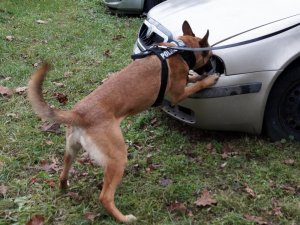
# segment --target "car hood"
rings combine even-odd
[[[223,41],[224,40],[255,29],[265,25],[274,23],[300,14],[300,0],[291,0],[287,1],[283,0],[204,0],[188,0],[184,1],[180,0],[168,0],[153,8],[148,14],[148,18],[151,18],[158,22],[172,32],[175,37],[182,35],[181,25],[184,20],[187,20],[191,26],[195,34],[200,37],[204,35],[208,28],[210,32],[209,40],[212,45]],[[263,29],[261,36],[271,31]]]

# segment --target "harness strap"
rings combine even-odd
[[[163,101],[167,85],[168,81],[168,67],[167,63],[166,58],[163,58],[161,54],[163,52],[161,49],[157,48],[153,48],[149,50],[154,53],[161,61],[161,67],[162,65],[161,72],[161,83],[159,92],[157,97],[156,100],[152,106],[152,107],[156,107],[161,105]]]
[[[163,101],[168,81],[168,65],[166,59],[173,55],[174,54],[179,53],[182,57],[187,63],[190,69],[191,69],[195,66],[196,60],[195,56],[193,52],[180,51],[173,49],[169,49],[168,47],[164,46],[153,46],[151,47],[145,51],[133,55],[130,57],[134,60],[143,58],[149,55],[154,54],[160,59],[161,63],[161,83],[159,92],[157,97],[156,100],[152,106],[152,107],[156,107],[161,105]],[[173,41],[172,41],[175,45],[180,47],[184,47],[186,45],[180,40],[175,40]]]
[[[195,68],[194,67],[196,63],[196,58],[194,53],[189,51],[180,51],[179,53],[182,57],[187,63],[189,67],[189,69]]]

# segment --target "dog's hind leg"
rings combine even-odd
[[[99,199],[105,209],[116,219],[121,222],[128,223],[135,221],[137,219],[132,215],[123,215],[115,205],[114,199],[116,190],[123,176],[124,172],[127,162],[127,150],[121,130],[118,122],[112,122],[109,127],[102,130],[97,129],[97,133],[91,132],[93,136],[89,135],[89,136],[94,144],[89,146],[93,146],[94,150],[90,148],[88,151],[94,155],[94,159],[100,163],[104,168],[103,186],[100,194]],[[97,157],[95,153],[99,155]],[[97,149],[94,148],[97,146]]]
[[[66,146],[64,156],[64,162],[63,171],[61,172],[60,179],[60,189],[64,190],[67,189],[68,185],[68,177],[69,171],[71,167],[73,161],[78,152],[81,148],[81,146],[78,139],[78,135],[74,128],[69,128],[67,129],[66,138]]]

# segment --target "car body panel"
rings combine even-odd
[[[226,67],[226,75],[234,75],[243,73],[272,70],[284,69],[287,60],[292,58],[299,54],[300,46],[299,47],[300,26],[298,26],[282,33],[266,39],[246,45],[232,48],[214,51],[213,53],[222,59]],[[233,38],[218,45],[223,45],[235,43],[246,40],[249,40],[254,37],[259,37],[263,34],[275,32],[300,22],[300,15],[299,15],[269,25],[264,27],[259,28]],[[240,59],[238,64],[236,59]]]
[[[288,3],[283,0],[242,0],[244,1],[236,0],[187,0],[182,3],[182,0],[173,0],[171,1],[166,1],[160,4],[159,7],[155,7],[148,12],[148,17],[153,19],[160,23],[163,26],[168,28],[174,34],[174,38],[182,34],[181,25],[184,20],[188,21],[194,30],[194,33],[200,36],[205,34],[208,28],[210,31],[210,36],[209,40],[211,45],[224,39],[255,28],[295,15],[300,13],[300,0],[289,0]],[[174,18],[176,17],[177,21],[178,22],[174,23]]]
[[[143,10],[144,4],[144,0],[107,0],[103,0],[104,4],[112,10],[113,10],[120,13],[129,13],[127,14],[134,13],[132,14],[141,13]]]

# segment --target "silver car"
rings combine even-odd
[[[146,49],[154,43],[171,41],[182,34],[181,27],[183,21],[187,19],[196,35],[202,37],[209,28],[210,33],[209,40],[211,46],[216,47],[239,43],[235,47],[213,50],[212,65],[210,72],[217,72],[221,74],[219,81],[213,87],[197,93],[173,107],[167,104],[162,108],[165,112],[181,121],[203,129],[237,131],[259,134],[264,131],[274,140],[285,138],[300,140],[300,0],[294,0],[201,0],[174,0],[164,2],[150,10],[140,29],[134,48],[134,54]]]

